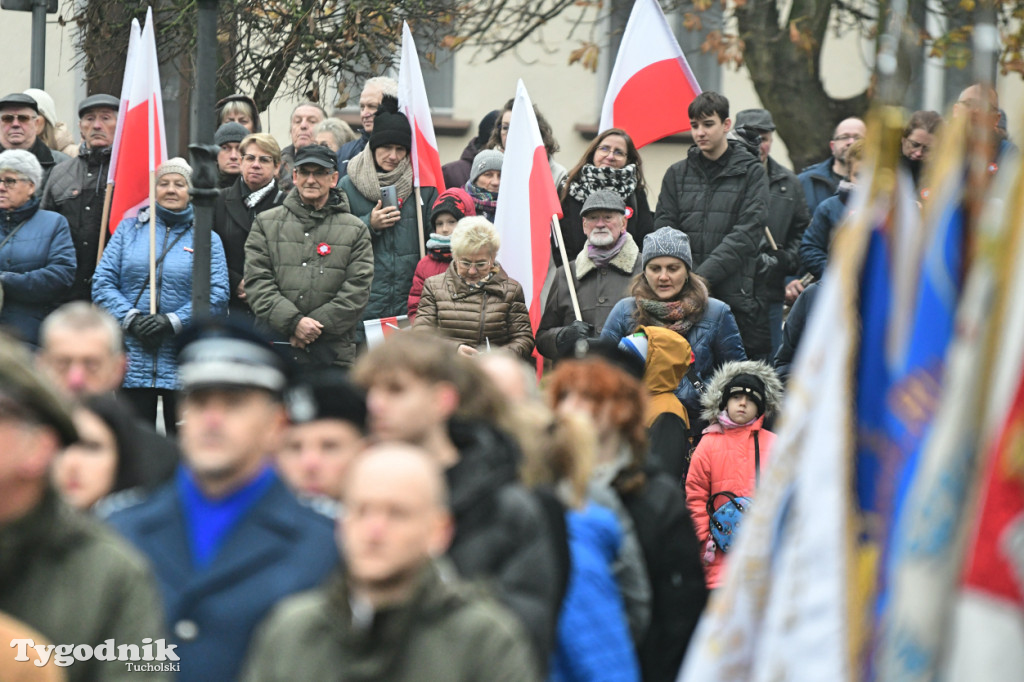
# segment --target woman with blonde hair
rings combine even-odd
[[[494,226],[483,217],[462,218],[451,236],[452,262],[447,270],[426,280],[413,329],[433,329],[458,343],[458,352],[463,355],[475,355],[482,349],[505,347],[527,360],[534,349],[534,340],[522,286],[507,275],[496,260],[500,239]]]

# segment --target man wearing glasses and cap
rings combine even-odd
[[[13,149],[22,149],[30,152],[36,157],[43,169],[42,183],[35,189],[38,197],[45,189],[50,173],[56,165],[70,158],[62,152],[50,149],[39,136],[45,125],[45,121],[39,112],[38,104],[34,98],[24,93],[13,93],[0,98],[0,145],[4,150]]]
[[[297,150],[292,174],[295,186],[285,199],[283,205],[260,213],[255,219],[245,246],[244,274],[246,298],[259,323],[269,328],[274,335],[290,344],[295,359],[302,364],[349,367],[355,358],[355,335],[368,299],[374,272],[372,244],[367,226],[351,212],[346,194],[335,188],[338,178],[334,153],[328,148],[313,143]]]
[[[255,334],[222,321],[184,331],[179,361],[181,389],[179,438],[184,462],[174,479],[146,501],[112,515],[108,521],[148,557],[153,564],[164,601],[168,627],[179,654],[181,679],[216,682],[236,679],[254,627],[281,597],[316,586],[338,563],[331,520],[300,504],[275,473],[272,459],[288,424],[283,401],[287,381],[283,359]]]
[[[55,167],[42,195],[42,208],[59,213],[68,220],[75,248],[78,265],[74,282],[68,296],[68,300],[91,300],[91,281],[96,267],[103,207],[112,146],[117,123],[119,99],[111,95],[97,94],[83,99],[78,110],[80,130],[82,139],[78,157],[67,159]]]

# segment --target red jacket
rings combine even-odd
[[[408,298],[408,314],[410,323],[414,320],[422,294],[424,284],[426,279],[432,276],[444,273],[448,268],[451,260],[440,260],[429,253],[422,257],[415,269],[410,292]]]
[[[763,428],[763,415],[744,426],[727,429],[716,421],[707,427],[693,455],[686,481],[686,493],[687,503],[702,550],[710,536],[709,518],[706,507],[708,499],[715,493],[728,491],[738,496],[753,497],[756,485],[755,466],[755,432],[758,438],[760,470],[764,472],[776,435]],[[713,562],[704,566],[708,588],[717,588],[721,583],[726,554],[716,549]],[[727,500],[723,496],[716,500],[716,509]]]

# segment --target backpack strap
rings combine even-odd
[[[759,486],[759,476],[760,472],[759,459],[759,440],[758,433],[759,433],[756,429],[753,433],[754,438],[755,452],[755,485]]]

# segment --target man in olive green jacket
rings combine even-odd
[[[451,539],[452,525],[447,509],[444,477],[438,465],[424,451],[409,445],[393,443],[370,449],[352,465],[344,500],[346,512],[340,525],[346,560],[345,572],[323,588],[284,600],[268,618],[253,643],[243,682],[365,681],[418,682],[423,680],[513,682],[539,680],[538,670],[528,638],[517,620],[496,603],[476,594],[431,558],[442,555]]]
[[[244,276],[249,304],[257,319],[281,338],[288,340],[300,362],[347,367],[354,361],[356,331],[368,300],[374,272],[372,247],[368,229],[363,222],[351,214],[346,196],[334,188],[338,176],[332,151],[319,145],[310,145],[298,150],[293,174],[295,186],[281,206],[261,213],[255,220],[246,243]]]
[[[162,611],[154,581],[145,560],[111,530],[63,505],[49,484],[49,465],[63,447],[77,440],[76,430],[60,397],[33,370],[30,358],[13,339],[0,335],[0,442],[5,450],[0,460],[0,611],[17,619],[46,638],[47,642],[29,642],[30,637],[1,643],[10,665],[33,666],[36,657],[55,668],[59,660],[69,682],[98,682],[139,679],[140,672],[129,670],[124,660],[97,660],[92,649],[112,639],[101,655],[116,655],[118,645],[134,645],[140,652],[148,643],[154,654],[168,649],[153,643],[164,637]],[[146,679],[172,679],[169,672],[158,670],[144,673]],[[173,657],[152,663],[173,669],[178,656]],[[58,649],[43,650],[46,644],[56,645]],[[87,645],[87,652],[76,645]]]

